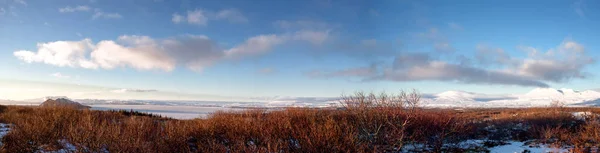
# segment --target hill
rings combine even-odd
[[[87,109],[91,108],[90,106],[86,106],[74,101],[70,100],[66,98],[59,98],[55,99],[48,99],[41,104],[40,103],[40,107],[68,107],[78,109]]]

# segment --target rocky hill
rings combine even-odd
[[[90,106],[86,106],[74,101],[64,98],[59,98],[55,99],[48,99],[39,106],[42,107],[66,107],[78,109],[87,109],[91,108]]]

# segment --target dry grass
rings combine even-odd
[[[77,110],[65,108],[43,108],[12,106],[0,107],[0,122],[13,124],[12,130],[2,139],[3,144],[1,152],[34,152],[42,150],[58,150],[64,148],[64,140],[76,146],[78,152],[262,152],[399,152],[409,144],[418,152],[459,152],[470,151],[453,145],[465,140],[474,139],[482,139],[503,141],[510,140],[528,140],[560,146],[573,146],[575,152],[583,152],[600,143],[600,123],[594,115],[583,121],[574,118],[569,112],[589,112],[600,113],[599,108],[569,108],[565,107],[509,109],[473,109],[461,110],[439,109],[423,109],[418,107],[419,94],[415,92],[409,93],[403,92],[397,95],[357,93],[343,98],[344,109],[326,109],[292,108],[278,111],[252,110],[241,112],[217,112],[205,119],[187,120],[176,120],[140,113],[124,111],[105,111]]]

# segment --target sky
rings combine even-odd
[[[490,1],[471,0],[455,1],[427,0],[385,0],[379,1],[357,0],[265,0],[257,1],[235,0],[209,1],[195,0],[0,0],[0,99],[29,99],[47,96],[67,96],[72,98],[120,99],[209,100],[231,101],[252,97],[333,97],[357,91],[390,92],[415,89],[424,93],[436,93],[451,90],[458,90],[490,94],[509,94],[522,93],[537,88],[569,88],[580,90],[600,88],[597,60],[599,55],[600,2],[588,0]]]

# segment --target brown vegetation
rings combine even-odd
[[[74,145],[78,152],[269,152],[395,152],[411,150],[418,152],[448,152],[485,151],[485,148],[462,148],[455,145],[465,140],[486,140],[490,147],[509,140],[523,141],[529,140],[533,143],[544,143],[562,147],[573,146],[575,152],[584,152],[600,143],[600,123],[595,115],[582,120],[573,117],[570,112],[585,112],[600,113],[599,108],[566,108],[480,109],[454,110],[450,109],[425,109],[418,107],[420,98],[417,92],[408,93],[402,92],[398,95],[357,93],[350,96],[344,96],[342,102],[344,109],[326,109],[292,108],[277,111],[257,110],[250,110],[242,112],[217,112],[205,119],[185,120],[177,120],[159,117],[147,114],[124,111],[103,111],[14,106],[0,106],[0,123],[12,123],[11,131],[2,139],[3,145],[0,151],[9,152],[34,152],[42,150],[58,150],[64,148],[66,141]]]

